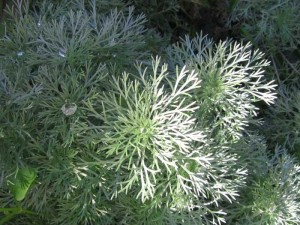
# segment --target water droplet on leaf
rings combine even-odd
[[[66,52],[64,50],[60,50],[58,54],[59,54],[60,57],[65,58],[66,56]]]
[[[19,51],[17,54],[18,57],[19,55],[19,57],[24,55],[24,52],[23,51]]]
[[[61,107],[61,111],[67,116],[70,116],[74,114],[77,110],[77,105],[74,103],[66,103]]]

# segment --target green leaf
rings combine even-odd
[[[18,171],[16,174],[16,176],[9,180],[8,181],[8,186],[14,197],[16,201],[22,201],[25,197],[31,185],[34,181],[36,178],[37,174],[35,169],[29,167],[25,167],[18,170]]]

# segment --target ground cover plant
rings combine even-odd
[[[299,224],[300,204],[299,168],[297,158],[291,155],[291,148],[297,146],[297,94],[289,96],[291,103],[279,98],[273,110],[268,111],[268,107],[276,102],[277,77],[270,74],[274,65],[269,52],[258,49],[259,42],[234,41],[230,38],[220,41],[214,40],[200,31],[193,36],[187,35],[178,39],[176,43],[167,43],[175,33],[162,35],[162,26],[157,30],[151,28],[141,9],[135,10],[132,3],[141,8],[140,1],[129,2],[98,0],[86,1],[82,0],[32,1],[17,0],[6,7],[3,33],[0,42],[0,224],[115,225],[155,224],[159,225],[258,224],[278,225],[283,224]],[[297,93],[298,89],[280,86],[280,96]],[[177,1],[172,5],[167,2],[161,2],[171,14],[176,13]],[[264,125],[277,132],[272,136],[263,131]],[[195,2],[194,4],[208,6],[218,1]],[[150,9],[147,13],[153,25],[156,18]],[[273,126],[278,117],[285,126]],[[230,6],[234,9],[236,1],[232,1]],[[261,115],[269,115],[269,120],[264,119]],[[268,143],[272,137],[273,145]],[[286,117],[286,110],[291,114]]]

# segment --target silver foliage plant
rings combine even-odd
[[[7,207],[15,206],[5,180],[21,167],[30,166],[37,171],[37,179],[20,205],[33,211],[48,224],[72,225],[77,224],[144,224],[177,225],[181,224],[202,225],[225,223],[232,203],[236,202],[250,172],[255,171],[256,164],[250,162],[262,156],[256,151],[255,143],[259,146],[260,138],[248,142],[244,140],[248,125],[253,123],[258,111],[257,102],[274,103],[274,83],[265,80],[263,75],[264,69],[268,64],[260,51],[254,51],[249,44],[241,44],[227,40],[216,44],[205,36],[199,35],[192,39],[188,37],[167,50],[167,65],[158,57],[150,60],[144,16],[135,16],[132,8],[128,9],[118,1],[78,1],[63,6],[42,2],[36,12],[29,11],[29,2],[17,1],[17,8],[9,12],[12,16],[4,37],[0,41],[0,101],[1,105],[0,124],[0,162],[1,174],[0,203]],[[251,154],[241,153],[240,150],[254,150]],[[133,64],[137,59],[144,62]]]
[[[300,168],[296,160],[287,153],[286,149],[277,146],[275,150],[275,155],[267,157],[267,166],[264,173],[256,173],[251,176],[251,181],[245,190],[241,192],[241,196],[229,211],[228,220],[229,224],[252,224],[259,225],[263,224],[278,225],[285,225],[300,224],[299,214],[300,212],[299,196],[300,180],[299,181]]]
[[[30,10],[28,1],[16,1],[16,6],[12,8],[8,8],[8,12],[13,24],[12,26],[7,26],[5,34],[1,43],[1,48],[0,53],[6,55],[5,59],[9,62],[22,61],[26,66],[31,67],[44,65],[53,66],[70,66],[73,68],[79,67],[90,61],[110,64],[113,60],[118,69],[123,66],[127,66],[129,62],[143,58],[149,52],[146,47],[146,30],[144,26],[146,20],[144,14],[133,16],[133,7],[113,8],[104,12],[99,12],[100,7],[102,11],[106,7],[107,1],[89,1],[87,4],[79,0],[71,4],[57,4],[42,2],[38,6],[37,12]],[[110,2],[113,6],[115,1]]]
[[[273,76],[275,73],[278,80],[287,81],[292,83],[298,80],[298,76],[300,69],[299,59],[300,29],[299,23],[300,17],[300,2],[297,0],[271,0],[267,1],[253,0],[239,0],[235,2],[230,18],[228,20],[228,26],[235,26],[240,27],[240,31],[242,38],[250,41],[264,50],[268,55],[272,61],[272,70],[269,75]]]
[[[197,113],[197,117],[204,125],[209,127],[216,137],[217,135],[220,140],[237,140],[242,137],[242,132],[250,123],[257,122],[252,119],[258,114],[258,107],[254,104],[261,101],[269,105],[273,103],[276,97],[274,91],[276,86],[273,81],[267,81],[264,76],[264,70],[270,63],[264,58],[264,54],[258,50],[253,50],[250,43],[242,44],[228,40],[215,43],[206,36],[201,34],[192,39],[187,36],[185,39],[169,48],[167,52],[170,60],[174,64],[185,65],[190,69],[194,69],[197,73],[199,78],[202,82],[202,87],[195,89],[193,95],[199,106]]]
[[[195,89],[200,88],[200,81],[195,71],[188,71],[185,67],[176,69],[174,83],[169,80],[168,68],[166,64],[160,66],[160,61],[157,57],[152,63],[151,71],[143,69],[141,65],[137,65],[138,75],[134,76],[125,73],[119,78],[113,77],[110,83],[110,91],[99,94],[98,101],[87,105],[93,116],[104,124],[95,126],[99,133],[103,133],[102,143],[99,148],[98,152],[105,155],[108,167],[116,173],[116,185],[112,193],[112,199],[128,195],[140,202],[141,207],[135,206],[136,215],[130,215],[126,224],[132,224],[137,216],[146,217],[145,224],[176,224],[180,223],[193,224],[219,223],[225,220],[221,217],[224,212],[220,209],[212,210],[212,205],[216,206],[224,200],[232,202],[238,194],[238,189],[243,183],[246,173],[242,168],[238,168],[238,156],[228,152],[226,148],[216,148],[201,130],[197,129],[196,122],[194,115],[198,107],[195,103],[188,100]],[[160,215],[158,219],[145,216],[154,210]]]
[[[228,23],[240,21],[241,23],[241,30],[246,38],[265,47],[267,51],[274,53],[279,50],[279,51],[296,50],[299,43],[299,34],[300,28],[298,24],[300,17],[299,8],[300,10],[300,4],[298,0],[271,0],[263,2],[259,0],[238,0],[234,6],[231,15],[231,17]]]
[[[278,91],[278,98],[274,106],[270,108],[267,112],[267,119],[265,123],[265,131],[267,136],[271,142],[275,143],[277,142],[284,146],[299,157],[300,155],[300,100],[300,93],[298,84],[291,85],[281,85]]]

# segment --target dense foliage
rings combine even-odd
[[[295,77],[284,80],[275,74],[298,69],[288,61],[284,61],[277,70],[276,60],[281,50],[275,53],[271,49],[271,45],[261,41],[266,34],[252,38],[252,19],[239,11],[251,4],[246,1],[232,1],[232,19],[227,23],[244,18],[246,25],[242,29],[245,38],[253,42],[226,40],[217,42],[200,32],[193,37],[187,35],[175,43],[169,43],[172,27],[170,23],[162,38],[162,26],[155,25],[158,30],[149,28],[164,15],[141,7],[140,1],[126,2],[100,0],[20,1],[6,7],[5,30],[0,42],[0,224],[55,224],[66,225],[83,224],[158,225],[256,224],[261,225],[298,224],[300,216],[300,171],[297,158],[290,154],[299,150],[298,86],[291,84]],[[169,16],[175,14],[180,4],[175,0],[171,2],[151,2],[157,6],[162,4]],[[258,6],[253,1],[249,12],[255,15]],[[290,29],[293,45],[298,44],[292,33],[296,30]],[[149,24],[145,15],[141,13],[144,9],[151,20]],[[276,87],[280,96],[276,101]],[[256,47],[261,46],[266,55]],[[130,3],[136,4],[136,11]]]
[[[297,97],[299,88],[300,60],[300,28],[299,24],[300,16],[300,2],[296,0],[279,0],[265,1],[263,5],[260,0],[238,0],[228,24],[239,21],[241,24],[241,37],[245,39],[250,40],[257,46],[264,50],[272,63],[267,76],[275,78],[279,86],[278,95],[278,99],[275,106],[270,108],[267,113],[267,122],[265,128],[265,133],[269,141],[273,146],[279,143],[287,147],[290,152],[300,156],[300,151],[298,146],[299,140],[298,139],[299,128],[297,118],[299,113],[297,103]]]

